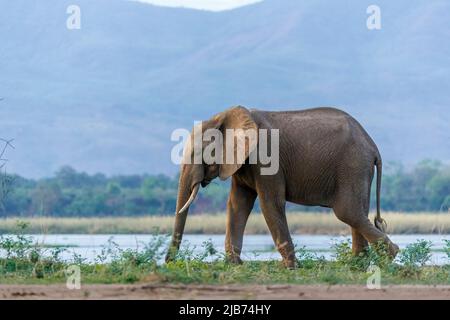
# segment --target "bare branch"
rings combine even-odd
[[[12,143],[13,139],[8,140],[6,139],[0,138],[0,142],[4,143],[3,147],[0,148],[0,203],[0,207],[3,211],[5,210],[4,205],[4,200],[7,196],[11,190],[11,186],[13,182],[13,178],[7,174],[6,169],[6,164],[9,160],[3,157],[7,151],[8,147],[15,149]]]
[[[12,149],[16,149],[15,148],[12,144],[13,139],[8,140],[0,138],[0,141],[3,141],[4,143],[4,145],[0,152],[0,161],[7,161],[7,159],[3,159],[3,155],[4,155],[8,147],[11,147]]]

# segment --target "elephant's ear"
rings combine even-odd
[[[258,128],[255,122],[252,118],[249,111],[246,108],[239,106],[229,109],[216,116],[215,120],[221,124],[220,129],[223,135],[223,151],[222,153],[223,161],[219,168],[219,175],[220,179],[225,180],[235,173],[244,163],[251,153],[256,150],[258,141]]]

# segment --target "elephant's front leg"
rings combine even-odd
[[[226,230],[225,249],[227,257],[232,263],[241,263],[240,255],[242,248],[244,230],[250,213],[253,207],[257,195],[255,191],[243,186],[239,185],[233,177],[232,181],[232,185],[227,205],[227,219]]]

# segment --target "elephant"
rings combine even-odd
[[[380,216],[380,194],[382,170],[382,159],[375,143],[361,125],[350,114],[335,108],[325,107],[288,111],[265,111],[237,106],[228,109],[201,123],[202,134],[209,129],[216,129],[224,132],[228,129],[238,129],[235,138],[239,140],[243,130],[254,129],[258,130],[267,129],[269,142],[274,139],[273,129],[278,129],[279,167],[275,174],[261,174],[261,170],[265,165],[259,160],[250,164],[249,157],[257,148],[260,141],[245,146],[245,161],[230,163],[217,161],[216,163],[181,163],[176,209],[176,214],[171,243],[166,256],[166,262],[172,261],[175,257],[181,242],[189,207],[195,198],[200,186],[205,187],[214,179],[218,177],[222,180],[232,178],[227,207],[225,246],[226,257],[233,263],[242,263],[240,257],[246,223],[255,201],[258,196],[262,213],[284,265],[289,268],[295,268],[296,262],[294,246],[289,232],[285,209],[286,202],[309,206],[320,206],[332,209],[338,219],[351,227],[353,254],[357,255],[366,250],[369,244],[384,243],[391,258],[395,257],[399,249],[386,234],[386,223]],[[373,224],[369,218],[371,185],[376,168],[377,172],[376,193],[376,216]],[[195,149],[191,143],[184,148],[184,157],[194,158]],[[226,154],[237,150],[227,150],[228,146],[225,142],[222,152]],[[201,148],[205,149],[209,142],[202,142]]]

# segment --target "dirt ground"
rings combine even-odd
[[[349,285],[335,285],[331,286],[323,285],[234,285],[226,286],[204,285],[179,285],[157,284],[140,284],[136,285],[84,285],[78,290],[69,290],[63,285],[0,285],[0,299],[222,299],[353,299],[450,299],[450,286],[385,286],[378,290],[370,290],[363,286]]]

